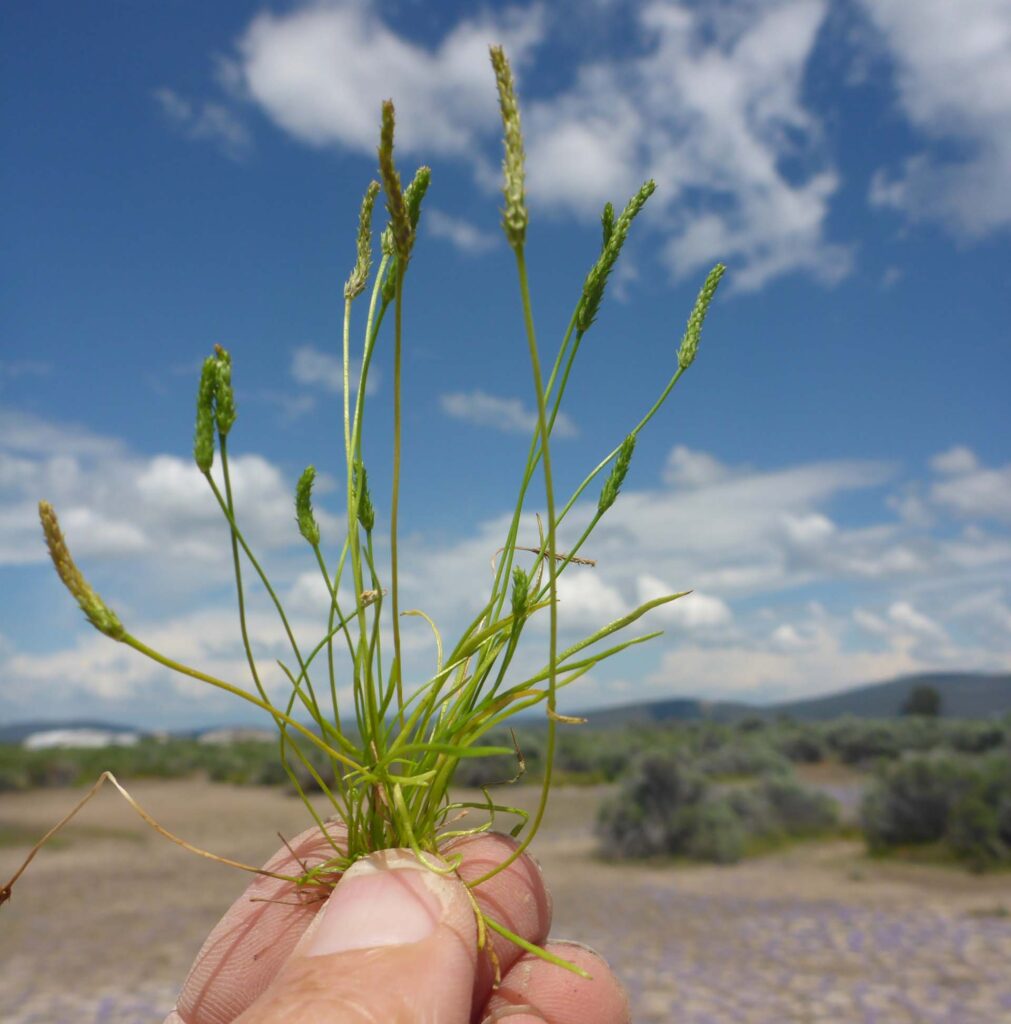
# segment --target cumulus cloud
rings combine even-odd
[[[124,452],[124,444],[117,439],[99,435],[80,424],[74,423],[58,424],[27,412],[11,409],[0,409],[0,448],[8,458],[14,455],[37,455],[55,452],[59,458],[79,457],[83,456],[114,457]]]
[[[622,615],[629,610],[616,588],[604,582],[598,574],[591,570],[584,570],[565,574],[558,579],[557,584],[560,623],[566,628],[580,628],[586,631],[594,630]],[[548,621],[546,615],[535,621],[543,625]]]
[[[800,270],[832,283],[850,271],[851,253],[826,241],[823,224],[840,179],[823,150],[819,122],[802,101],[803,77],[828,6],[820,0],[786,0],[760,5],[739,5],[728,19],[725,8],[694,7],[658,0],[640,7],[637,28],[647,43],[635,57],[602,60],[582,67],[569,91],[530,104],[528,152],[531,194],[552,206],[587,217],[597,214],[603,203],[630,194],[647,175],[662,185],[655,198],[668,239],[664,252],[676,278],[695,273],[720,259],[734,263],[733,287],[749,291],[784,273]],[[790,177],[781,168],[788,159],[803,171]]]
[[[850,615],[832,614],[816,603],[798,611],[797,616],[763,631],[761,624],[769,616],[755,615],[732,641],[715,647],[690,640],[667,649],[646,681],[651,691],[761,700],[814,696],[851,686],[919,672],[948,669],[1011,671],[1011,656],[1006,645],[985,647],[966,639],[961,643],[952,642],[945,629],[907,602],[895,602],[880,614],[858,606]],[[851,635],[854,621],[865,633],[863,637]],[[775,620],[783,610],[768,610]]]
[[[581,552],[597,567],[572,566],[559,579],[559,615],[565,635],[586,634],[655,596],[694,588],[695,593],[652,612],[636,632],[666,627],[666,636],[651,647],[635,648],[621,671],[649,681],[653,691],[769,696],[821,690],[923,669],[1009,667],[1011,538],[973,523],[956,530],[962,508],[931,497],[937,523],[912,523],[887,505],[898,470],[878,462],[840,460],[765,468],[726,464],[711,453],[681,448],[672,453],[655,487],[626,488]],[[236,678],[244,672],[228,580],[229,554],[219,510],[196,469],[175,455],[141,455],[112,440],[8,412],[9,434],[0,433],[0,559],[9,564],[44,560],[33,499],[44,493],[61,509],[69,541],[112,604],[158,646]],[[151,685],[162,685],[155,669],[88,630],[67,599],[65,620],[79,625],[55,651],[31,658],[11,639],[0,655],[8,707],[30,707],[29,694],[47,693],[96,710],[87,700],[140,702]],[[459,523],[450,539],[419,532],[401,537],[402,606],[429,612],[448,638],[484,604],[511,516],[503,513],[473,525]],[[271,574],[288,604],[299,639],[314,644],[325,628],[327,592],[293,528],[290,479],[271,461],[252,453],[233,460],[233,485],[243,524],[254,550],[271,552]],[[250,598],[258,655],[266,665],[283,653],[284,636],[262,596]],[[939,486],[995,472],[973,453],[935,459],[933,484]],[[412,680],[430,669],[433,639],[423,621],[405,625],[406,670]],[[880,512],[854,527],[834,511],[835,502],[857,491]],[[559,550],[570,548],[595,510],[593,501],[576,504],[558,533]],[[518,656],[514,671],[540,667],[547,614],[535,618],[529,651]],[[537,547],[538,525],[531,507],[521,518],[518,542]],[[340,523],[317,506],[324,533],[339,538]],[[611,668],[601,669],[593,692],[605,695]],[[180,709],[190,693],[181,682],[172,691]],[[375,551],[381,567],[389,554],[381,536]],[[179,594],[200,612],[179,613]],[[185,591],[167,587],[172,578],[185,580]]]
[[[591,543],[598,558],[626,564],[630,573],[659,575],[678,589],[693,587],[725,597],[772,590],[829,574],[859,574],[861,560],[872,561],[895,540],[892,536],[870,536],[855,530],[836,538],[821,507],[842,493],[878,486],[887,480],[892,471],[881,463],[844,461],[809,464],[768,471],[722,465],[711,456],[682,450],[673,461],[684,470],[694,485],[654,491],[629,491],[602,522]],[[628,551],[629,538],[636,538],[636,544]]]
[[[669,484],[686,487],[698,487],[713,484],[727,477],[730,471],[710,454],[678,445],[669,452],[664,472],[664,481]]]
[[[891,621],[897,625],[913,633],[933,637],[943,637],[944,631],[938,624],[915,608],[908,601],[899,601],[892,604],[888,610],[888,615]]]
[[[715,596],[693,591],[685,596],[655,609],[651,619],[672,624],[684,630],[709,630],[730,624],[734,614],[724,601]],[[655,576],[645,573],[637,579],[636,586],[639,602],[644,603],[675,592],[674,589]]]
[[[703,694],[712,698],[777,699],[800,696],[810,696],[873,680],[882,680],[924,669],[925,665],[911,650],[911,641],[898,641],[883,650],[847,650],[843,643],[842,632],[836,625],[821,624],[804,638],[795,627],[783,624],[766,637],[756,637],[717,649],[696,644],[679,646],[664,653],[658,667],[646,678],[651,691],[665,693]]]
[[[303,345],[294,350],[290,372],[293,380],[300,385],[310,388],[319,388],[332,393],[341,393],[343,388],[343,360],[335,354],[322,351],[310,345]],[[349,365],[349,383],[352,393],[357,391],[360,379],[361,361],[352,355]],[[381,381],[380,371],[374,365],[370,365],[368,378],[366,382],[366,394],[371,396],[376,392]]]
[[[199,700],[203,713],[223,712],[231,720],[250,717],[251,709],[203,682],[170,671],[131,648],[112,642],[83,625],[71,644],[50,653],[10,654],[0,662],[5,681],[5,701],[23,706],[23,714],[35,713],[42,703],[71,708],[81,701],[98,710],[128,706],[142,708],[157,691],[159,709],[173,715],[192,714],[194,700]],[[179,616],[133,623],[131,628],[153,649],[248,691],[255,693],[234,610],[210,605]],[[274,701],[284,704],[291,687],[275,659],[282,659],[290,666],[296,663],[280,621],[267,608],[253,608],[247,618],[259,678]],[[304,652],[323,632],[316,618],[292,620],[296,638]],[[342,680],[339,698],[349,702],[351,696]]]
[[[336,144],[370,156],[376,149],[380,101],[393,95],[398,111],[397,145],[405,153],[465,155],[471,151],[476,133],[497,122],[497,105],[488,67],[487,46],[490,39],[501,42],[520,67],[533,44],[543,37],[544,21],[538,8],[515,9],[463,18],[434,48],[417,44],[391,30],[367,3],[305,5],[281,14],[266,12],[257,15],[239,39],[235,72],[245,91],[277,125],[301,141],[316,146]]]
[[[971,450],[964,446],[956,446],[943,452],[939,453],[930,460],[930,466],[935,472],[945,475],[956,475],[971,472],[978,468],[978,461],[976,456]]]
[[[25,564],[47,560],[38,525],[36,502],[42,496],[56,506],[72,549],[79,557],[114,558],[139,556],[159,564],[166,575],[191,574],[195,582],[226,570],[231,559],[228,545],[223,543],[224,518],[209,488],[193,461],[166,454],[139,456],[118,441],[10,411],[2,419],[11,431],[0,436],[0,564]],[[275,550],[298,542],[292,511],[293,485],[275,465],[258,455],[248,454],[230,458],[232,489],[244,533],[255,549]],[[317,510],[321,522],[331,529],[335,521],[323,510]],[[221,489],[220,460],[216,460],[213,472]]]
[[[491,395],[479,389],[468,392],[443,393],[439,399],[441,409],[450,417],[478,426],[491,428],[504,433],[530,435],[537,429],[538,418],[535,410],[524,405],[521,400]],[[569,438],[576,436],[578,432],[572,420],[563,412],[558,413],[551,436]]]
[[[465,253],[474,255],[490,251],[498,245],[498,236],[477,227],[468,221],[445,212],[437,208],[430,207],[425,210],[424,222],[429,232],[435,237],[447,240],[455,247]]]
[[[849,272],[851,252],[825,239],[824,220],[840,181],[824,146],[818,119],[803,103],[803,78],[827,10],[826,0],[780,0],[762,5],[740,4],[732,11],[654,0],[629,14],[641,43],[633,54],[591,60],[577,68],[571,82],[547,96],[524,94],[530,202],[555,214],[595,220],[605,200],[620,203],[650,174],[661,183],[649,220],[666,235],[665,258],[675,277],[693,274],[720,258],[735,262],[734,288],[756,289],[778,275],[799,270],[832,282]],[[425,46],[396,32],[370,4],[305,4],[283,13],[259,13],[240,36],[227,75],[232,90],[259,106],[278,127],[308,146],[335,146],[372,155],[380,100],[392,94],[398,108],[398,144],[406,154],[455,158],[471,166],[479,184],[497,188],[497,161],[490,156],[499,132],[495,92],[487,61],[488,41],[502,42],[521,78],[553,24],[546,8],[536,5],[463,16],[440,40]],[[484,235],[435,213],[430,227],[470,252],[486,246]]]
[[[963,518],[978,519],[991,519],[1003,522],[1011,522],[1011,463],[998,467],[986,467],[981,465],[975,453],[963,446],[956,446],[935,456],[929,463],[938,477],[931,486],[928,497],[934,504]]]
[[[873,204],[900,209],[914,219],[937,220],[960,237],[975,238],[1011,225],[1011,192],[1006,185],[1011,162],[1011,9],[1006,0],[975,0],[971,3],[952,3],[947,0],[921,0],[913,5],[902,0],[860,0],[861,6],[881,34],[894,61],[898,106],[928,144],[923,151],[909,158],[896,170],[881,170],[874,176],[870,196]]]
[[[644,601],[682,589],[697,588],[695,593],[650,613],[643,627],[669,629],[658,645],[660,668],[639,663],[658,692],[770,695],[822,691],[903,673],[946,667],[1002,668],[1011,664],[1006,635],[1007,595],[992,586],[984,602],[956,614],[952,609],[953,594],[968,597],[991,575],[1011,572],[1011,546],[1005,538],[976,530],[951,537],[946,519],[935,534],[893,515],[882,493],[878,521],[854,528],[830,516],[832,502],[852,491],[883,491],[896,470],[876,462],[836,461],[765,470],[726,465],[708,453],[683,451],[668,465],[705,468],[666,488],[626,490],[587,543],[583,553],[597,560],[597,568],[562,578],[562,589],[572,585],[571,604],[581,612],[573,624],[587,631]],[[490,553],[502,542],[507,518],[485,522],[479,531],[448,546],[413,550],[409,557],[419,585],[438,577],[459,581],[473,608],[481,601]],[[791,600],[814,586],[835,595],[844,610],[830,613],[815,603],[791,613]],[[440,619],[462,613],[461,601],[441,607],[442,593],[429,585],[426,608]],[[530,518],[521,525],[520,540],[536,544],[536,525]],[[558,542],[563,550],[578,534],[578,527],[566,522]],[[578,525],[592,515],[591,507],[577,505],[570,516]]]
[[[236,160],[243,160],[248,155],[252,147],[252,137],[248,129],[232,108],[221,103],[208,101],[190,101],[168,87],[156,89],[153,95],[164,116],[185,138],[212,142],[227,156]]]
[[[542,3],[465,13],[439,38],[424,42],[407,37],[382,15],[378,4],[306,2],[256,15],[241,32],[229,57],[216,62],[225,102],[193,101],[166,87],[154,95],[165,117],[189,138],[210,139],[234,157],[247,153],[252,139],[236,111],[242,101],[256,105],[278,128],[309,147],[335,146],[370,157],[375,149],[379,102],[392,94],[398,109],[398,147],[410,156],[453,159],[470,168],[478,185],[492,191],[498,184],[496,96],[487,61],[487,42],[502,42],[511,56],[523,91],[530,203],[553,216],[595,220],[604,201],[620,203],[650,175],[661,185],[643,222],[662,235],[662,255],[675,278],[698,274],[719,258],[733,264],[730,287],[752,291],[786,273],[801,272],[832,284],[850,272],[854,249],[827,237],[828,214],[842,183],[818,114],[806,100],[805,81],[831,6],[828,0],[734,0],[716,5],[649,0],[620,14],[635,43],[619,55],[590,55],[547,91],[527,71],[547,63],[545,42],[567,16]],[[874,174],[869,201],[901,210],[914,219],[937,219],[961,237],[976,238],[1011,224],[1011,193],[1005,186],[1011,152],[1011,20],[1006,0],[976,0],[968,5],[939,0],[857,0],[868,23],[853,33],[855,62],[884,52],[892,61],[898,108],[924,141],[923,149]],[[432,209],[426,216],[430,231],[471,254],[491,248],[495,238],[448,212]],[[889,267],[882,286],[894,285],[898,272]]]

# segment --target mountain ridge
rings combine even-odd
[[[801,721],[820,721],[847,715],[865,718],[889,718],[898,715],[911,690],[918,685],[933,686],[941,694],[941,717],[985,718],[1011,714],[1011,673],[937,672],[910,675],[835,691],[821,696],[761,705],[730,701],[713,701],[695,697],[676,696],[584,711],[582,715],[591,726],[601,727],[699,720],[733,721],[749,717],[770,718],[788,716]],[[132,732],[147,736],[152,730],[120,723],[91,719],[56,719],[52,720],[32,720],[0,724],[0,743],[19,743],[33,733],[57,729],[95,729],[113,732]],[[208,726],[173,730],[171,736],[193,738],[222,726]],[[516,720],[526,725],[543,720],[537,714],[525,714]]]
[[[940,717],[967,718],[987,718],[1011,713],[1011,673],[937,672],[914,674],[874,683],[859,685],[816,697],[760,705],[728,701],[710,701],[688,697],[674,697],[582,712],[589,725],[601,727],[674,721],[694,721],[701,720],[732,721],[747,717],[770,718],[788,716],[801,721],[821,721],[848,715],[864,718],[888,718],[897,716],[913,688],[920,685],[933,686],[941,696]]]

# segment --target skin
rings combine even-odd
[[[354,866],[332,891],[295,896],[289,883],[259,875],[210,933],[165,1024],[425,1024],[628,1024],[630,1019],[626,993],[599,955],[574,943],[546,942],[551,922],[551,900],[536,862],[526,855],[472,891],[482,909],[513,932],[588,971],[589,981],[529,954],[492,932],[487,937],[501,964],[502,982],[496,989],[490,955],[477,949],[476,919],[463,880],[477,878],[502,861],[516,848],[513,840],[499,834],[486,834],[450,843],[442,853],[464,857],[455,874],[440,875],[419,865],[409,850],[383,851]],[[300,862],[311,866],[325,860],[333,849],[319,831],[311,828],[289,844]],[[289,849],[282,849],[265,866],[268,870],[297,874],[301,871]]]

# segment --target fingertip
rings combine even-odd
[[[482,912],[522,938],[537,945],[543,944],[549,934],[552,917],[552,902],[539,864],[526,851],[505,868],[471,890]],[[456,873],[466,882],[473,882],[496,869],[514,853],[519,843],[511,837],[498,833],[488,832],[462,838],[446,846],[444,852],[461,854],[463,859]],[[479,958],[475,992],[475,1007],[483,1006],[496,979],[492,960],[496,958],[503,974],[521,957],[521,950],[508,939],[489,931],[488,939],[494,958],[484,955]]]
[[[601,956],[586,946],[571,942],[552,942],[543,947],[549,952],[586,972],[590,977],[584,978],[534,955],[526,955],[505,975],[501,985],[488,1002],[489,1021],[495,1021],[508,1011],[516,1014],[520,1009],[547,1024],[628,1024],[630,1017],[629,1003],[625,990]],[[509,1024],[516,1024],[515,1017],[509,1019]]]

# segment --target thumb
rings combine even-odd
[[[476,923],[468,893],[457,877],[436,874],[405,850],[386,850],[357,862],[347,871],[268,990],[236,1020],[235,1024],[376,1024],[469,1024],[473,993],[476,956]]]

